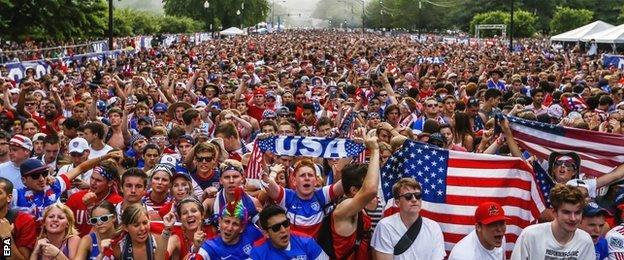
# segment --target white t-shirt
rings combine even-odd
[[[596,259],[594,244],[589,234],[581,229],[577,228],[573,237],[567,244],[563,245],[555,240],[551,227],[551,221],[546,223],[536,224],[525,228],[521,233],[516,242],[511,257],[512,260],[538,259]]]
[[[100,150],[96,150],[90,146],[90,153],[88,157],[88,159],[91,159],[96,158],[102,156],[106,154],[113,149],[112,147],[106,144],[105,144],[103,148]]]
[[[503,249],[506,242],[504,235],[503,237],[502,246],[495,248],[492,250],[488,250],[484,248],[479,240],[475,230],[474,230],[466,236],[455,245],[450,253],[448,260],[504,260],[505,258],[504,249]]]
[[[424,217],[422,217],[422,226],[419,233],[414,242],[404,253],[398,256],[394,256],[394,259],[409,260],[434,260],[443,259],[446,254],[444,244],[443,235],[440,227],[437,222]],[[393,255],[394,247],[403,235],[407,232],[408,228],[402,221],[399,212],[388,217],[381,219],[377,225],[372,236],[371,245],[376,251],[387,254]]]
[[[624,259],[624,225],[619,225],[612,228],[605,236],[606,241],[607,239],[608,245],[609,259]]]
[[[0,165],[0,177],[3,177],[11,181],[15,190],[25,187],[21,179],[21,175],[20,171],[19,166],[16,166],[12,161],[8,161],[1,164]]]

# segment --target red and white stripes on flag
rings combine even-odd
[[[515,242],[523,229],[536,221],[542,211],[546,209],[542,195],[534,178],[533,172],[529,165],[519,158],[451,151],[450,151],[448,165],[446,203],[435,203],[423,201],[421,214],[425,217],[435,220],[439,223],[443,233],[445,244],[445,250],[450,251],[455,244],[474,229],[474,216],[477,206],[482,203],[490,201],[499,203],[503,207],[506,216],[511,219],[507,223],[505,251],[509,253],[513,250]]]
[[[246,178],[249,179],[260,179],[262,171],[263,171],[262,166],[263,154],[259,148],[257,143],[259,142],[255,141],[253,147],[251,155],[247,164]]]
[[[588,174],[596,177],[609,173],[616,167],[624,163],[624,136],[622,135],[572,128],[526,120],[514,117],[509,117],[510,126],[515,139],[521,147],[527,150],[532,154],[543,160],[548,160],[550,153],[554,151],[561,152],[575,152],[581,157],[581,173]]]
[[[523,229],[534,222],[545,209],[544,199],[536,182],[532,168],[520,158],[493,155],[451,151],[408,140],[404,143],[402,148],[391,156],[382,168],[381,175],[384,197],[389,200],[386,205],[394,205],[392,199],[391,188],[394,183],[404,177],[410,177],[415,179],[422,185],[422,207],[420,214],[437,222],[440,226],[443,233],[445,244],[445,250],[450,251],[457,242],[474,230],[475,220],[474,216],[477,206],[485,202],[496,202],[502,206],[506,216],[510,218],[507,225],[505,250],[509,252],[513,249],[515,242]],[[392,214],[398,210],[386,208],[384,215]]]

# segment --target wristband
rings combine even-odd
[[[168,240],[170,238],[171,234],[171,232],[170,231],[165,229],[161,234],[161,235],[164,240]]]

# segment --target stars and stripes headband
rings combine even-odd
[[[113,178],[112,174],[107,171],[103,168],[99,166],[96,166],[93,170],[94,173],[97,173],[109,181],[113,180]]]

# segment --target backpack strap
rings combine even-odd
[[[422,225],[422,218],[420,215],[417,220],[410,226],[406,233],[402,236],[398,242],[394,247],[394,252],[392,253],[396,256],[400,255],[406,251],[413,244],[419,233],[421,229]]]
[[[9,223],[13,224],[14,223],[17,216],[19,212],[17,209],[9,209],[5,218],[9,221]]]

